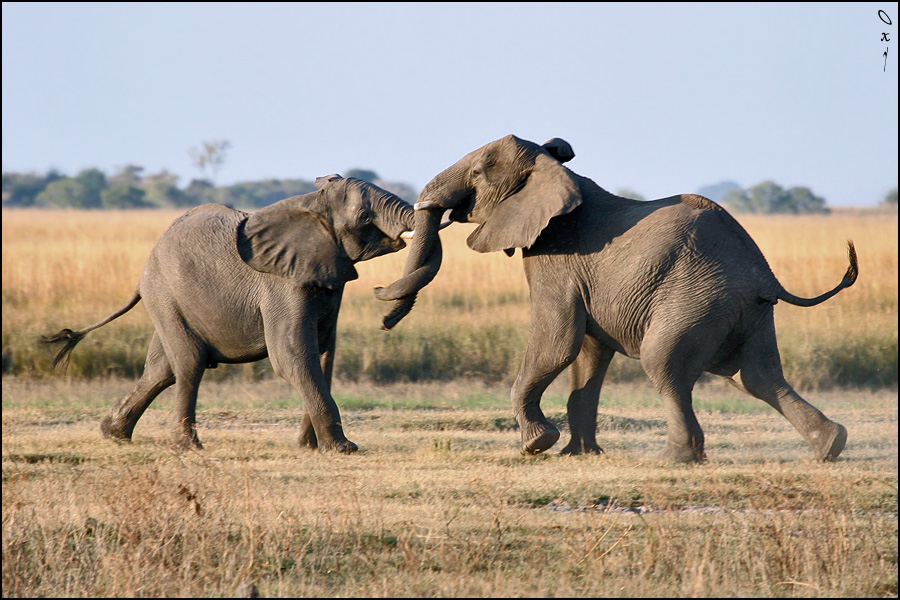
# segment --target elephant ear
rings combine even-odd
[[[358,275],[353,263],[338,244],[319,206],[318,197],[321,192],[285,199],[250,215],[238,228],[238,248],[242,259],[255,270],[280,276],[300,287],[317,287],[336,289],[348,281],[357,279]],[[323,187],[328,183],[319,177],[316,182],[317,187]]]
[[[517,192],[495,205],[479,227],[474,230],[467,240],[469,247],[479,252],[507,251],[514,248],[528,248],[533,245],[542,231],[553,217],[569,213],[582,203],[580,188],[572,173],[554,158],[542,152],[536,155],[534,166],[522,187]]]
[[[542,147],[562,164],[571,160],[575,157],[574,151],[569,143],[560,138],[552,138],[543,144]]]

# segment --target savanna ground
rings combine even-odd
[[[176,453],[168,446],[170,394],[166,391],[139,422],[132,445],[100,440],[97,425],[108,407],[133,386],[152,329],[142,307],[92,334],[76,349],[66,375],[49,369],[50,351],[34,342],[40,334],[93,323],[123,304],[132,292],[149,249],[176,214],[163,212],[3,212],[3,395],[2,584],[4,597],[233,596],[243,582],[253,582],[265,597],[404,596],[424,597],[600,596],[897,597],[897,215],[844,215],[824,217],[741,218],[787,289],[810,297],[835,286],[846,268],[845,238],[855,240],[861,272],[858,284],[815,309],[776,305],[776,322],[787,377],[804,396],[849,430],[848,447],[836,463],[818,463],[794,429],[770,408],[718,380],[703,380],[695,390],[695,408],[707,435],[708,464],[674,465],[657,460],[666,432],[662,404],[633,361],[618,357],[601,398],[598,440],[607,452],[601,457],[521,456],[507,393],[527,339],[528,297],[519,257],[476,254],[464,248],[466,225],[444,230],[445,266],[407,319],[390,333],[378,330],[385,307],[371,296],[372,287],[389,283],[401,272],[406,251],[359,265],[360,280],[348,284],[341,317],[334,391],[348,436],[361,447],[352,457],[298,450],[299,396],[263,363],[209,370],[200,392],[198,415],[203,452]],[[549,390],[542,404],[565,436],[565,376]]]

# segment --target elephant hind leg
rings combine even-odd
[[[650,375],[664,401],[667,413],[667,426],[668,430],[666,446],[662,454],[662,458],[678,462],[705,462],[706,458],[705,449],[705,436],[692,408],[692,392],[693,380],[689,385],[684,382],[678,382],[666,376],[661,377]]]
[[[148,350],[143,373],[136,385],[126,396],[114,404],[105,418],[101,421],[100,430],[103,437],[121,441],[130,441],[136,424],[148,407],[159,394],[175,382],[175,377],[165,353],[158,333],[154,332]]]
[[[606,372],[614,354],[613,350],[592,337],[585,335],[581,351],[571,366],[571,390],[567,405],[567,413],[571,437],[570,442],[559,453],[573,455],[587,453],[600,454],[604,451],[596,442],[597,412],[599,397]]]
[[[202,449],[196,430],[196,409],[198,388],[209,361],[207,346],[191,330],[187,329],[181,316],[173,311],[167,315],[166,320],[154,319],[161,342],[173,373],[176,399],[174,408],[175,426],[173,437],[173,442],[176,447],[184,449]]]
[[[740,378],[744,387],[750,394],[766,402],[784,416],[793,425],[812,448],[818,460],[827,461],[834,460],[844,449],[847,438],[847,431],[845,427],[829,419],[820,411],[797,394],[784,377],[775,335],[774,320],[770,317],[761,329],[757,331],[744,347],[741,358]]]
[[[701,372],[692,364],[687,363],[684,357],[699,356],[696,350],[677,343],[668,343],[660,339],[657,344],[647,344],[651,337],[645,337],[645,342],[641,349],[641,360],[642,366],[664,400],[667,416],[667,443],[662,455],[663,459],[679,462],[702,462],[706,460],[704,434],[692,406],[692,389]]]

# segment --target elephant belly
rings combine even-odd
[[[215,362],[234,363],[252,362],[264,358],[268,355],[261,320],[251,319],[245,317],[232,319],[225,318],[201,324],[195,321],[194,330],[206,345],[208,353]]]
[[[611,332],[609,327],[605,327],[598,322],[590,313],[587,318],[586,334],[592,337],[616,352],[632,358],[640,358],[640,344],[631,343],[631,338],[615,331],[615,327]]]
[[[248,295],[249,283],[245,281],[220,287],[195,285],[190,294],[180,295],[178,299],[178,309],[184,322],[198,340],[205,345],[211,359],[216,362],[237,363],[259,360],[267,355],[264,327],[256,299],[252,293]]]

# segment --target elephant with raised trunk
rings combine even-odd
[[[754,241],[730,214],[714,202],[696,195],[679,195],[652,201],[635,201],[613,195],[588,178],[576,174],[562,164],[575,156],[570,145],[557,137],[541,145],[509,135],[471,152],[425,185],[416,204],[416,229],[430,237],[420,248],[428,249],[442,214],[449,209],[452,221],[479,223],[468,239],[468,246],[479,252],[521,250],[531,298],[531,326],[527,351],[510,395],[521,433],[521,448],[526,454],[546,451],[559,439],[560,431],[541,413],[540,400],[549,383],[571,364],[571,391],[567,405],[571,440],[562,453],[602,452],[596,441],[597,401],[607,368],[616,352],[637,359],[665,401],[669,431],[663,456],[680,462],[705,461],[704,435],[692,408],[692,387],[704,371],[740,380],[740,386],[784,415],[807,441],[818,459],[833,460],[844,448],[848,432],[799,396],[784,378],[775,336],[773,305],[780,300],[799,306],[816,306],[856,281],[858,270],[853,243],[849,244],[849,267],[839,286],[813,299],[798,298],[780,285]],[[417,293],[419,281],[403,278],[377,293],[382,300]],[[428,252],[410,252],[406,274],[428,265]]]
[[[413,209],[407,202],[367,182],[333,175],[316,179],[317,192],[288,198],[250,214],[215,203],[196,207],[173,222],[151,251],[136,291],[126,305],[102,320],[78,331],[65,330],[43,339],[48,342],[66,342],[55,359],[58,365],[87,333],[123,315],[143,299],[155,327],[142,376],[132,391],[113,406],[99,427],[104,437],[129,441],[139,418],[161,391],[175,384],[175,441],[178,446],[201,448],[194,423],[198,388],[205,370],[223,363],[246,363],[269,357],[275,372],[293,385],[303,399],[300,446],[347,453],[357,451],[357,446],[345,437],[337,405],[331,395],[337,319],[345,283],[358,277],[354,264],[402,249],[414,225]],[[424,286],[437,271],[441,261],[440,244],[431,242],[418,284]],[[401,318],[414,302],[414,295],[398,299],[396,312]]]

